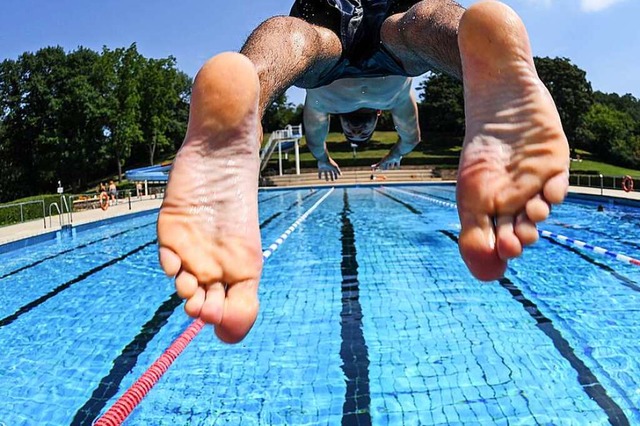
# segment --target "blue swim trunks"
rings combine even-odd
[[[290,16],[297,17],[309,23],[330,29],[338,35],[341,41],[343,49],[342,57],[334,67],[320,77],[320,82],[315,87],[324,86],[340,78],[355,77],[377,77],[389,75],[412,76],[405,71],[400,63],[382,46],[380,38],[380,29],[385,19],[393,14],[405,12],[421,0],[296,0],[290,12]]]

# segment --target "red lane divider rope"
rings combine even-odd
[[[168,369],[171,365],[204,326],[204,322],[198,319],[193,322],[126,392],[94,424],[100,426],[119,426],[131,413]],[[304,220],[334,191],[333,186],[287,229],[268,249],[263,252],[263,261],[267,260],[273,253]]]
[[[146,395],[167,370],[171,365],[203,327],[205,323],[198,319],[193,322],[149,368],[116,402],[103,416],[98,419],[95,425],[104,426],[120,425]]]

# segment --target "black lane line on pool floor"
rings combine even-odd
[[[410,212],[416,214],[421,216],[422,212],[414,207],[410,204],[403,201],[393,196],[378,189],[376,189],[376,192],[386,197],[407,208]]]
[[[599,262],[591,258],[581,251],[573,247],[564,244],[554,239],[549,237],[543,236],[542,238],[553,244],[563,248],[577,255],[584,260],[593,265],[612,275],[617,279],[625,286],[637,292],[640,292],[640,286],[636,282],[629,278],[619,273],[609,266],[605,264]]]
[[[263,203],[272,199],[277,198],[282,198],[291,194],[296,193],[296,191],[285,190],[287,191],[275,191],[280,193],[261,200],[258,200],[258,203]],[[315,193],[317,191],[314,189],[310,189],[311,193]]]
[[[93,424],[110,399],[116,395],[124,378],[133,368],[136,364],[140,354],[145,351],[148,344],[168,322],[168,318],[172,315],[177,307],[181,305],[182,301],[175,292],[170,298],[164,301],[147,323],[143,325],[140,331],[113,362],[113,366],[108,374],[102,378],[98,386],[93,392],[90,398],[76,413],[71,423],[72,426]]]
[[[119,232],[115,234],[98,239],[60,252],[53,255],[48,256],[41,259],[0,276],[0,280],[1,279],[14,275],[20,272],[31,268],[46,261],[71,252],[75,250],[84,248],[91,245],[110,239],[117,237],[132,231],[152,225],[155,225],[155,220],[154,222],[129,229]]]
[[[261,223],[259,226],[260,229],[264,228],[266,226],[282,214],[282,212],[278,212],[274,214]]]
[[[75,284],[104,269],[117,263],[157,242],[157,238],[140,246],[117,258],[111,260],[88,271],[83,273],[77,277],[57,287],[44,295],[21,307],[14,313],[0,320],[0,328],[10,324],[20,317],[22,315],[45,302]]]
[[[283,192],[283,193],[272,196],[258,201],[260,203],[262,203],[278,197],[282,197],[282,195],[286,195],[287,194]]]
[[[341,289],[342,300],[341,323],[341,348],[342,368],[346,378],[346,391],[343,409],[342,425],[353,425],[364,426],[371,425],[369,374],[369,363],[368,350],[363,333],[362,316],[362,308],[359,301],[358,265],[356,257],[355,236],[354,229],[349,217],[351,213],[347,189],[343,191],[343,209],[341,213],[341,239],[342,251],[341,272],[342,276]]]
[[[520,289],[512,282],[506,278],[498,279],[499,284],[509,292],[514,299],[522,305],[524,309],[536,322],[537,327],[546,335],[551,339],[556,349],[570,364],[577,373],[577,378],[582,387],[583,391],[603,409],[612,425],[619,426],[629,425],[629,421],[623,411],[609,395],[593,373],[576,354],[574,350],[568,342],[557,329],[553,326],[553,322],[542,313],[534,302],[526,298]],[[449,231],[444,230],[440,230],[440,232],[458,244],[458,237]]]

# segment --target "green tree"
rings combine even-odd
[[[71,147],[66,153],[63,162],[65,172],[62,176],[63,181],[77,188],[85,187],[89,182],[104,176],[108,168],[108,160],[109,156],[103,132],[101,109],[103,99],[100,95],[98,88],[103,78],[99,66],[100,56],[97,52],[81,47],[75,51],[68,54],[66,60],[69,72],[64,84],[64,93],[60,95],[60,133],[59,144]]]
[[[112,51],[105,47],[101,56],[103,75],[105,79],[101,85],[102,93],[106,100],[103,111],[104,124],[103,132],[112,156],[116,163],[118,178],[122,179],[122,168],[129,158],[133,146],[143,142],[143,136],[140,124],[140,81],[139,74],[142,69],[143,58],[137,51],[136,45],[132,44],[128,49],[119,48]]]
[[[420,102],[419,106],[420,122],[423,132],[428,131],[435,131],[451,133],[458,135],[463,135],[465,126],[463,85],[460,81],[440,71],[432,71],[427,74],[425,79],[419,84],[418,89]]]
[[[59,179],[65,187],[82,188],[93,181],[113,172],[115,166],[121,176],[123,166],[144,160],[152,160],[155,152],[170,153],[182,139],[186,129],[191,82],[189,77],[176,69],[174,58],[147,60],[138,53],[135,44],[127,48],[111,50],[106,48],[100,53],[81,47],[67,54],[61,47],[47,47],[32,53],[25,53],[15,60],[5,60],[0,63],[0,171],[3,177],[0,193],[1,201],[54,190]],[[134,151],[142,154],[135,158],[131,158]]]
[[[262,121],[263,132],[271,132],[285,127],[289,124],[300,124],[302,119],[297,117],[301,115],[301,107],[296,108],[293,104],[288,102],[288,99],[285,93],[283,93],[274,99],[274,100],[265,111]],[[296,119],[301,121],[295,121]]]
[[[175,58],[171,57],[165,59],[152,59],[145,61],[140,76],[140,124],[144,142],[147,152],[149,165],[154,165],[156,150],[164,150],[174,145],[169,137],[168,131],[175,117],[174,111],[175,107],[180,101],[180,93],[177,84],[175,65]]]
[[[640,138],[634,132],[636,123],[628,113],[614,109],[606,105],[595,103],[586,115],[585,120],[585,135],[591,151],[595,153],[601,158],[617,164],[633,167],[640,167]]]
[[[557,107],[570,146],[574,148],[581,143],[585,142],[582,136],[585,116],[593,104],[593,93],[591,85],[586,78],[586,72],[575,65],[567,58],[551,58],[547,57],[539,58],[535,57],[534,61],[539,77],[548,89]]]
[[[2,185],[0,185],[0,200],[4,201],[14,198],[19,194],[26,193],[28,179],[30,154],[28,147],[23,145],[24,141],[20,134],[24,124],[24,113],[22,109],[22,76],[20,63],[13,60],[5,60],[0,65],[0,110],[2,121],[0,136],[0,171],[2,178]]]
[[[3,127],[3,144],[10,156],[8,176],[7,194],[30,194],[44,188],[52,188],[60,177],[63,170],[60,164],[69,150],[69,146],[59,144],[60,114],[61,107],[60,94],[64,92],[64,86],[68,73],[65,65],[66,57],[64,50],[59,47],[48,47],[33,53],[26,53],[20,56],[17,61],[4,61],[2,65],[0,89],[2,93]]]
[[[172,118],[167,128],[167,133],[168,137],[173,143],[173,147],[167,147],[167,152],[177,150],[181,145],[186,133],[189,114],[189,109],[191,97],[192,79],[188,75],[183,72],[176,70],[173,76],[173,87],[176,93],[176,102],[173,106],[171,113]]]
[[[636,98],[631,94],[628,93],[621,96],[615,93],[604,93],[597,90],[594,94],[594,101],[603,104],[620,111],[628,113],[632,118],[640,124],[640,100]]]

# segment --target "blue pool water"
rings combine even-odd
[[[561,425],[640,424],[640,268],[544,238],[511,264],[504,279],[484,284],[473,279],[460,259],[456,242],[459,227],[455,210],[445,204],[455,200],[453,186],[427,186],[336,188],[265,262],[260,290],[261,312],[253,331],[238,346],[219,343],[209,327],[200,332],[125,422],[131,425],[490,425]],[[65,233],[54,239],[0,254],[0,425],[88,425],[107,410],[190,324],[170,280],[157,268],[155,212],[85,230]],[[640,210],[606,203],[604,212],[597,212],[594,203],[570,201],[554,209],[544,229],[639,258],[640,254]],[[330,189],[272,190],[259,193],[262,240],[265,249]]]

